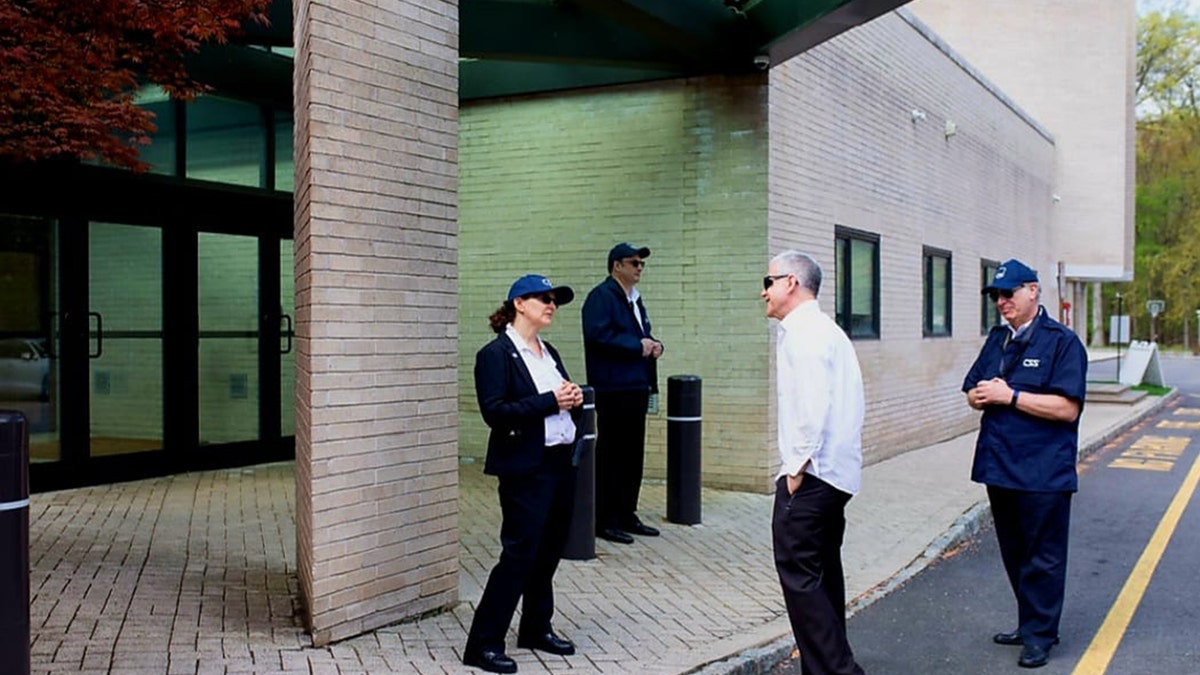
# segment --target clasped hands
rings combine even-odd
[[[583,401],[583,392],[579,385],[569,381],[563,381],[561,385],[554,392],[559,409],[565,411],[582,405]]]
[[[642,348],[642,356],[657,359],[663,354],[663,345],[659,342],[651,338],[641,338]]]
[[[976,386],[967,392],[968,403],[972,408],[981,409],[988,405],[1009,405],[1013,396],[1013,390],[1006,381],[998,377],[979,381]]]

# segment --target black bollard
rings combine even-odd
[[[583,412],[580,418],[580,439],[575,449],[574,463],[577,467],[577,483],[572,520],[562,558],[573,560],[589,560],[595,558],[595,457],[594,452],[596,441],[595,390],[588,386],[582,386],[584,400]]]
[[[701,378],[692,374],[668,377],[667,424],[667,520],[673,523],[689,525],[700,524],[701,518]]]
[[[0,674],[29,675],[31,668],[30,631],[29,507],[28,470],[28,429],[25,417],[20,412],[0,410]]]

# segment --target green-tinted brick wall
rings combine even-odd
[[[576,289],[577,301],[561,309],[543,336],[558,347],[574,380],[585,381],[579,313],[586,293],[606,276],[606,254],[613,244],[627,240],[653,249],[640,285],[656,334],[667,346],[660,368],[661,405],[648,424],[646,476],[664,477],[666,462],[666,384],[671,374],[696,374],[704,379],[703,469],[705,484],[762,490],[772,454],[766,443],[769,329],[758,294],[768,254],[766,236],[767,170],[765,78],[752,76],[744,78],[706,78],[465,105],[460,112],[460,455],[482,458],[487,437],[474,397],[473,354],[493,336],[486,323],[517,276],[535,271]]]

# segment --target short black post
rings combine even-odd
[[[693,375],[681,375],[668,377],[667,419],[667,520],[673,523],[693,525],[701,523],[701,378]]]
[[[588,386],[582,386],[584,400],[579,432],[580,438],[575,451],[575,464],[577,468],[577,484],[572,521],[564,550],[563,557],[571,560],[589,560],[595,558],[595,455],[596,435],[595,390]]]
[[[31,668],[30,632],[29,504],[28,473],[28,427],[24,415],[19,412],[0,410],[0,674],[29,675]]]

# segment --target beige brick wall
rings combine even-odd
[[[766,324],[757,296],[760,262],[766,254],[766,168],[764,75],[744,78],[709,78],[469,104],[462,108],[461,131],[460,362],[461,454],[483,457],[487,430],[478,416],[472,373],[475,352],[492,337],[486,317],[499,306],[514,278],[528,272],[546,273],[555,283],[572,285],[579,299],[560,310],[543,336],[558,347],[574,380],[585,381],[580,314],[585,294],[606,276],[606,252],[617,242],[627,240],[653,249],[640,287],[657,336],[667,345],[660,367],[661,406],[647,426],[647,476],[665,475],[666,385],[669,374],[695,374],[704,378],[704,481],[711,485],[758,486],[767,466],[763,454],[744,451],[765,443],[763,407],[766,391]]]
[[[295,73],[297,370],[296,466],[298,571],[309,629],[319,645],[457,602],[457,536],[457,4],[451,0],[394,0],[369,4],[341,0],[319,3],[302,0],[294,4],[296,59]]]
[[[772,70],[770,84],[771,119],[769,244],[773,253],[792,246],[811,253],[824,267],[826,284],[821,295],[822,308],[832,314],[834,307],[834,227],[843,226],[879,234],[882,278],[880,283],[881,339],[854,342],[864,374],[867,399],[865,452],[868,463],[968,430],[976,421],[960,394],[961,380],[980,347],[980,261],[1019,257],[1038,267],[1053,294],[1053,276],[1048,238],[1055,152],[1052,139],[973,74],[958,57],[896,12],[848,32]],[[952,252],[952,337],[922,337],[922,246],[944,249]],[[955,122],[957,134],[945,136],[945,121]],[[912,121],[913,109],[925,112],[925,119]],[[1045,304],[1055,307],[1052,294]]]

